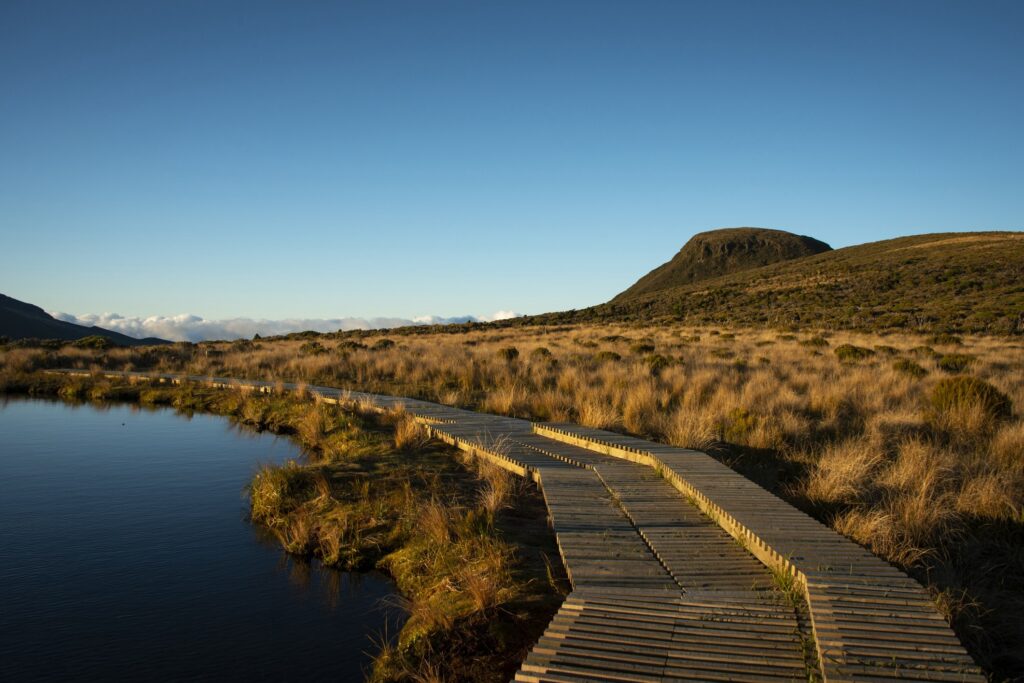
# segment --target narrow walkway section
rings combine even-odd
[[[550,519],[573,590],[515,677],[520,681],[805,681],[819,675],[827,681],[985,681],[920,584],[705,454],[575,425],[543,424],[463,410],[419,400],[312,386],[305,389],[327,402],[360,405],[381,411],[403,409],[417,418],[435,436],[538,483],[547,501]],[[297,389],[298,385],[194,376],[108,373],[112,376],[174,382],[191,381],[226,388],[243,386],[265,392]],[[801,631],[796,611],[777,588],[778,577],[791,576],[803,592],[813,628],[813,642]]]
[[[633,536],[641,538],[674,582],[672,595],[651,595],[641,591],[599,590],[577,585],[517,675],[517,681],[637,680],[806,680],[810,664],[803,649],[795,613],[775,588],[765,567],[649,468],[536,435],[517,435],[511,438],[527,449],[596,474],[630,524]],[[547,491],[547,470],[541,464],[541,481]]]
[[[983,681],[983,677],[923,588],[910,577],[705,454],[575,425],[536,425],[535,432],[548,438],[651,467],[771,568],[792,574],[804,588],[824,677],[827,681],[896,679],[940,681]]]

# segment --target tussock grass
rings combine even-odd
[[[761,329],[712,330],[668,324],[655,327],[609,324],[597,326],[543,326],[512,329],[468,327],[413,331],[394,346],[374,350],[379,333],[345,333],[326,346],[346,345],[345,353],[302,355],[302,338],[265,339],[249,350],[218,342],[161,349],[14,349],[3,351],[0,387],[10,391],[48,391],[32,379],[38,367],[126,368],[309,382],[428,399],[466,408],[547,421],[572,421],[706,451],[915,575],[939,594],[976,607],[951,610],[958,633],[984,665],[1001,675],[1024,675],[1024,596],[1010,586],[1024,584],[1024,423],[1024,344],[1017,338],[974,337],[934,338],[901,332],[883,335],[829,330],[773,331]],[[267,429],[281,426],[275,395],[262,397],[263,405],[244,401],[238,419]],[[497,491],[474,496],[471,506],[506,514]],[[340,442],[343,453],[357,452],[358,438],[342,439],[346,429],[334,427],[323,438]],[[872,351],[844,361],[837,352],[846,346]],[[955,355],[971,358],[954,376],[948,357]],[[656,353],[666,360],[653,369],[646,357]],[[518,353],[511,361],[502,350],[515,347]],[[80,388],[67,390],[87,399]]]
[[[547,558],[557,556],[557,548],[547,523],[546,507],[538,491],[524,481],[517,484],[507,471],[428,439],[422,429],[403,410],[391,415],[350,413],[305,395],[261,395],[250,392],[217,390],[186,383],[178,387],[4,372],[1,385],[19,392],[89,398],[126,397],[153,405],[172,405],[184,412],[205,411],[224,415],[259,428],[268,427],[290,435],[304,448],[305,460],[261,465],[247,487],[252,521],[268,529],[286,552],[346,570],[383,569],[395,579],[407,618],[395,642],[387,639],[375,661],[372,681],[507,681],[560,604],[568,583],[560,564],[553,566]]]
[[[394,430],[394,445],[399,451],[414,452],[424,447],[428,439],[422,426],[420,425],[410,416],[403,414],[400,418],[396,420]]]

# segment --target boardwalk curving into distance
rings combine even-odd
[[[368,406],[378,410],[404,409],[425,425],[432,435],[535,481],[543,492],[562,559],[573,589],[515,677],[517,681],[789,681],[820,677],[827,681],[985,681],[920,583],[703,453],[576,425],[544,424],[462,410],[420,400],[310,386],[305,389],[330,402]],[[296,385],[206,377],[109,372],[111,376],[178,382],[186,380],[227,388],[245,386],[265,391]]]

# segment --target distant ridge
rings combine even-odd
[[[915,235],[843,248],[756,266],[747,259],[740,269],[716,275],[711,267],[695,278],[670,267],[676,259],[649,274],[609,302],[585,309],[518,318],[507,325],[560,324],[609,321],[631,324],[673,323],[771,328],[985,334],[1024,336],[1024,232],[964,232]],[[732,269],[729,258],[718,260],[719,271]]]
[[[53,318],[40,307],[0,294],[0,337],[6,337],[12,340],[28,338],[70,340],[75,340],[90,336],[104,337],[116,344],[124,346],[167,344],[172,342],[154,337],[139,339],[120,333],[93,326],[83,326]]]
[[[830,251],[830,245],[813,238],[774,229],[743,227],[720,229],[699,233],[691,238],[671,260],[648,273],[629,288],[612,299],[612,303],[625,301],[644,295],[729,274]]]

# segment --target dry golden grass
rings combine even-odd
[[[246,351],[223,342],[145,352],[135,349],[42,351],[21,349],[3,353],[5,371],[15,374],[43,366],[107,367],[308,382],[426,399],[457,406],[544,421],[572,421],[595,427],[624,431],[680,446],[706,450],[932,585],[938,594],[980,602],[974,622],[956,625],[969,641],[974,631],[1000,629],[1015,635],[1001,651],[979,655],[1009,671],[1024,671],[1024,609],[1008,598],[1005,586],[1024,581],[1024,436],[1024,343],[1017,339],[965,337],[961,340],[900,334],[878,335],[813,331],[786,334],[763,330],[719,330],[664,326],[653,328],[607,325],[470,330],[456,334],[389,335],[395,346],[373,350],[381,334],[369,333],[357,339],[364,347],[343,346],[358,335],[319,339],[327,354],[302,355],[303,339],[262,340]],[[1000,415],[967,400],[936,410],[931,397],[941,381],[951,376],[940,360],[953,353],[972,358],[962,373],[986,382],[1012,402],[1011,413]],[[845,343],[875,353],[841,361],[833,350]],[[921,366],[923,377],[893,367],[900,359]],[[501,491],[493,490],[487,508],[500,505]],[[311,417],[310,438],[318,434],[315,418]]]
[[[410,416],[404,414],[396,420],[395,425],[394,440],[395,446],[399,451],[414,452],[422,448],[428,440],[424,429]]]

